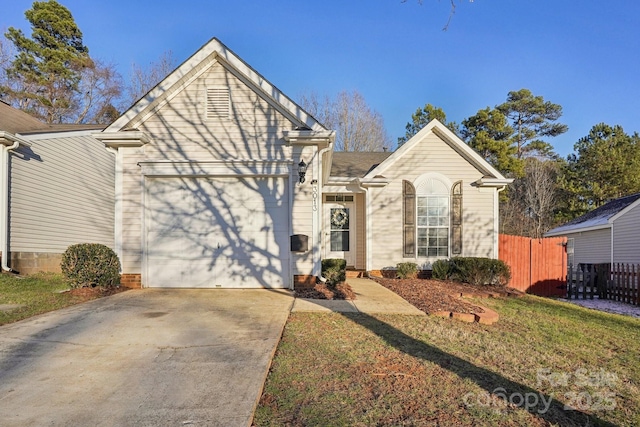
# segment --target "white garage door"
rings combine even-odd
[[[146,178],[147,194],[147,285],[151,287],[228,288],[281,288],[289,286],[289,213],[287,179],[279,177],[245,178]]]

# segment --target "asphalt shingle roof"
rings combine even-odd
[[[614,216],[639,199],[640,199],[640,192],[632,195],[627,196],[613,200],[589,212],[566,223],[556,228],[549,231],[549,233],[568,232],[578,231],[580,229],[607,224],[610,218]]]
[[[330,175],[336,177],[351,177],[349,178],[363,177],[369,172],[390,156],[393,152],[333,152],[332,166]]]
[[[12,134],[25,134],[68,131],[77,130],[103,130],[107,125],[93,124],[49,124],[42,122],[24,111],[17,109],[0,100],[0,131],[8,132]]]

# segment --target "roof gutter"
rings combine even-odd
[[[0,168],[2,168],[2,173],[0,173],[0,246],[2,250],[1,263],[1,267],[3,271],[14,272],[8,265],[9,253],[9,239],[8,232],[9,210],[9,156],[11,151],[17,149],[20,145],[31,146],[28,142],[13,134],[5,132],[0,132]]]

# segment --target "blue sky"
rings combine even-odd
[[[449,18],[449,0],[423,0],[422,6],[415,0],[324,1],[260,0],[227,1],[60,0],[73,14],[93,57],[116,63],[125,79],[133,62],[144,65],[156,60],[169,49],[180,63],[213,37],[218,38],[285,93],[295,99],[307,91],[333,95],[342,90],[359,90],[372,108],[383,114],[387,129],[393,140],[404,134],[404,126],[417,108],[429,103],[443,108],[449,119],[459,122],[485,107],[503,103],[509,91],[525,88],[563,107],[562,121],[569,126],[569,132],[550,141],[562,156],[573,152],[573,144],[599,122],[622,125],[629,134],[640,129],[640,1],[630,0],[613,2],[553,0],[460,0],[447,32],[441,30]],[[23,12],[32,6],[32,0],[0,0],[0,31],[12,26],[30,31]]]

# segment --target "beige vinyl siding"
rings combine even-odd
[[[308,236],[309,250],[303,253],[292,253],[293,267],[293,275],[307,275],[312,273],[313,265],[313,246],[319,244],[315,241],[317,238],[313,232],[313,217],[317,211],[313,212],[313,188],[311,184],[313,177],[317,176],[317,161],[315,160],[317,155],[317,148],[314,146],[307,146],[303,147],[296,147],[294,154],[294,162],[291,178],[291,191],[293,202],[291,209],[292,230],[293,234],[302,234]],[[298,180],[297,165],[300,161],[302,158],[307,164],[306,182],[302,185],[298,184]],[[317,209],[320,209],[320,200],[318,199]]]
[[[578,233],[567,234],[566,237],[574,239],[574,264],[585,263],[609,263],[611,260],[611,230],[607,228],[605,229],[595,230]]]
[[[103,144],[85,133],[74,132],[52,138],[33,137],[30,148],[21,147],[10,159],[10,252],[62,253],[69,245],[85,242],[101,243],[114,248],[114,175],[115,155],[106,150]]]
[[[369,191],[372,198],[372,211],[373,241],[371,246],[372,254],[372,269],[395,267],[398,262],[414,262],[426,267],[437,258],[402,258],[402,179],[413,182],[422,174],[432,172],[438,173],[448,178],[451,184],[463,180],[463,256],[494,257],[494,243],[497,232],[494,225],[495,189],[474,187],[470,185],[484,175],[434,133],[425,135],[425,140],[417,144],[408,152],[385,171],[384,175],[392,181],[384,188],[373,188]]]
[[[122,268],[124,273],[140,273],[142,268],[142,251],[143,191],[141,169],[137,162],[144,160],[143,148],[120,148],[122,154],[123,162],[122,167],[123,171],[121,195],[122,199],[122,224],[121,228],[122,238],[122,253],[121,258]]]
[[[310,182],[314,167],[311,163],[315,148],[305,147],[304,152],[294,153],[283,138],[284,132],[296,127],[268,101],[257,95],[251,87],[220,63],[216,62],[196,79],[185,85],[153,114],[149,107],[143,121],[131,124],[149,135],[151,141],[140,148],[123,148],[123,177],[122,230],[123,272],[133,274],[142,273],[143,245],[143,191],[141,170],[138,161],[181,162],[227,160],[295,160],[289,179],[292,202],[292,233],[308,235],[312,245],[312,198]],[[229,87],[231,100],[231,118],[206,118],[207,87]],[[310,274],[313,264],[310,251],[303,254],[293,254],[292,274]],[[297,164],[301,157],[309,164],[306,184],[301,187],[297,185]],[[184,78],[185,82],[209,63],[197,67]],[[160,99],[151,105],[159,106]]]
[[[640,205],[634,207],[615,220],[613,224],[614,242],[613,262],[618,263],[640,263]]]
[[[185,161],[190,160],[235,159],[279,159],[290,157],[290,149],[282,138],[284,130],[292,129],[294,125],[266,100],[261,97],[220,63],[216,63],[175,96],[154,115],[150,116],[139,128],[149,133],[155,143],[145,146],[145,154],[148,159]],[[229,87],[231,100],[231,118],[206,118],[206,94],[209,87]]]

